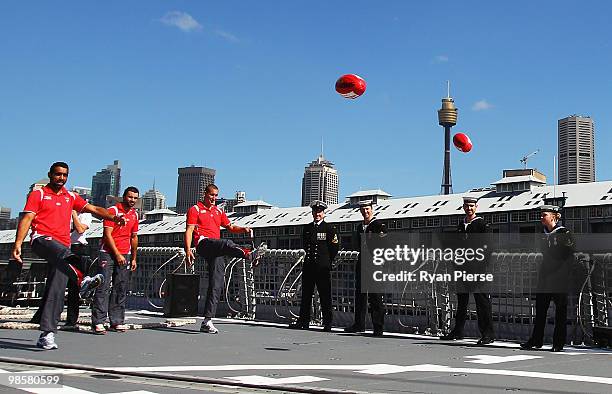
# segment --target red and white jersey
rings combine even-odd
[[[23,212],[30,212],[36,214],[31,224],[31,239],[33,240],[41,236],[48,236],[69,247],[72,240],[70,238],[72,209],[80,213],[87,203],[83,198],[72,192],[67,191],[64,186],[57,194],[47,185],[42,188],[31,192],[28,196]]]
[[[203,238],[220,239],[220,227],[229,226],[230,222],[225,212],[214,206],[208,208],[201,202],[199,202],[188,210],[186,224],[195,226],[193,234],[196,244]]]
[[[107,209],[112,214],[123,217],[126,222],[124,226],[120,226],[112,221],[110,220],[104,220],[103,225],[106,228],[113,228],[111,235],[118,251],[123,255],[127,254],[131,252],[131,240],[132,234],[138,233],[139,225],[138,215],[135,210],[132,208],[126,212],[122,203],[117,203],[116,205]],[[107,246],[105,242],[102,242],[101,247],[101,251],[110,253],[111,249]]]

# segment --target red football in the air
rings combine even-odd
[[[335,88],[338,93],[342,96],[348,99],[355,99],[360,96],[365,92],[366,88],[366,84],[365,80],[357,75],[353,74],[347,74],[342,76],[336,81]]]
[[[456,133],[453,138],[453,142],[456,148],[461,151],[464,152],[468,152],[472,150],[473,145],[470,139],[466,134],[462,133]]]

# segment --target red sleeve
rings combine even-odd
[[[115,222],[111,220],[105,219],[103,222],[103,227],[107,227],[114,228],[116,224]],[[107,209],[109,212],[115,215],[119,214],[118,213],[118,211],[115,206],[114,206]]]
[[[193,206],[188,210],[187,215],[186,225],[197,225],[198,223],[198,213],[195,207],[196,206]]]
[[[221,226],[225,227],[229,225],[230,225],[230,221],[227,216],[225,212],[223,211],[221,211]]]
[[[89,204],[80,196],[81,195],[75,194],[75,199],[73,205],[73,209],[80,213],[85,206],[85,205]]]
[[[32,192],[28,194],[25,206],[23,210],[25,212],[30,212],[37,213],[41,206],[43,194],[43,191],[40,189]]]

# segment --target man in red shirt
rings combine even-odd
[[[197,254],[204,258],[209,272],[209,282],[205,304],[204,317],[200,331],[214,334],[218,333],[212,322],[223,287],[224,281],[224,256],[243,258],[255,265],[265,250],[265,244],[251,251],[240,247],[230,240],[226,239],[220,239],[220,226],[233,233],[251,233],[251,228],[232,225],[224,212],[215,206],[218,195],[218,187],[210,183],[206,188],[203,200],[190,208],[187,213],[186,228],[184,239],[187,262],[191,266],[196,258],[191,250],[192,240],[195,242]]]
[[[123,192],[123,201],[107,209],[111,212],[125,220],[125,226],[120,226],[109,220],[104,221],[103,236],[100,253],[97,264],[98,272],[102,273],[107,280],[97,289],[92,307],[92,328],[95,334],[105,334],[104,322],[108,314],[111,329],[118,332],[125,332],[128,327],[124,324],[125,318],[125,306],[130,273],[136,269],[136,261],[138,242],[137,234],[139,222],[137,213],[134,207],[139,197],[139,190],[131,185]],[[109,295],[109,289],[112,282],[112,289]]]
[[[81,259],[70,251],[70,221],[73,209],[79,212],[88,212],[123,225],[124,220],[102,208],[89,204],[78,195],[68,191],[64,186],[68,177],[69,169],[67,164],[63,162],[57,162],[51,165],[48,175],[50,181],[46,186],[29,194],[17,228],[15,244],[12,253],[12,258],[22,264],[21,249],[23,241],[31,228],[31,247],[34,253],[43,258],[51,265],[50,281],[46,284],[49,288],[47,299],[43,307],[40,323],[40,329],[42,333],[36,345],[47,350],[57,348],[54,337],[63,307],[64,299],[64,293],[68,280],[75,281],[81,288],[80,295],[84,295],[103,281],[103,277],[99,275],[93,278],[83,277],[83,273],[79,268],[81,264]]]

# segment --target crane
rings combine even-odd
[[[525,170],[527,167],[527,162],[529,158],[537,154],[540,150],[538,148],[537,150],[525,156],[521,159],[520,160],[521,164],[522,162]]]

